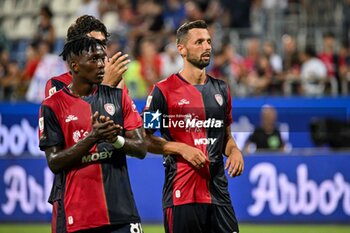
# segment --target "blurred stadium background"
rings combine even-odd
[[[246,172],[240,177],[229,181],[229,188],[238,219],[242,222],[242,232],[350,232],[350,123],[349,119],[350,107],[349,85],[350,81],[350,0],[163,0],[0,0],[0,232],[49,232],[50,210],[47,200],[53,176],[46,166],[46,160],[38,148],[37,129],[37,115],[46,79],[68,70],[58,56],[63,46],[67,29],[81,14],[93,15],[102,20],[111,34],[107,49],[109,56],[120,50],[128,54],[133,59],[125,76],[126,83],[139,110],[143,108],[148,91],[154,83],[179,70],[181,66],[181,59],[176,53],[174,31],[185,20],[205,19],[209,25],[213,41],[213,57],[207,72],[228,82],[233,96],[233,116],[232,133],[241,149],[245,149]],[[163,232],[161,225],[162,221],[161,194],[164,174],[161,157],[149,154],[144,161],[129,159],[128,163],[133,189],[146,232]],[[255,145],[244,148],[248,137],[260,123],[260,109],[267,104],[276,107],[278,117],[277,124],[285,145],[283,149],[257,150]]]

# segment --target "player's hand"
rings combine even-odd
[[[118,134],[120,130],[118,126],[114,123],[114,121],[108,118],[104,118],[104,122],[102,122],[98,121],[99,117],[98,116],[98,112],[95,112],[92,117],[92,131],[90,132],[90,136],[94,138],[96,141],[101,140],[112,140],[117,138],[117,134]]]
[[[229,154],[226,161],[225,168],[226,169],[228,170],[228,174],[232,177],[238,176],[242,174],[244,169],[244,163],[243,156],[239,149],[236,148],[232,150],[231,154]]]
[[[105,75],[102,84],[108,85],[114,87],[116,87],[123,77],[122,76],[127,69],[128,69],[127,65],[130,61],[128,58],[128,54],[123,54],[120,52],[118,52],[110,58],[105,57]]]
[[[116,132],[115,134],[110,136],[110,137],[105,139],[107,142],[112,143],[116,141],[117,139],[117,135],[122,131],[123,127],[118,124],[114,124],[113,126],[107,126],[110,127],[114,127],[116,128]],[[101,115],[99,118],[99,122],[102,123],[110,121],[111,119],[108,117]]]
[[[196,168],[203,168],[209,161],[205,154],[200,150],[198,148],[183,144],[179,149],[180,154],[182,157]]]

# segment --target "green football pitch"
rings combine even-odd
[[[350,225],[266,225],[240,224],[240,232],[243,233],[305,233],[350,233]],[[46,224],[0,224],[0,232],[3,233],[50,233],[50,226]],[[145,233],[164,233],[163,227],[160,225],[152,225],[144,224],[143,229]]]

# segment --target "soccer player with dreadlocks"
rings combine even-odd
[[[70,41],[80,36],[88,36],[102,41],[104,46],[106,44],[109,36],[110,36],[105,25],[101,21],[90,15],[84,15],[77,18],[75,22],[68,28],[66,41]],[[55,174],[54,183],[50,194],[49,201],[53,206],[52,221],[52,233],[66,233],[66,218],[63,206],[62,187],[63,180],[65,179],[63,173]],[[120,88],[124,87],[124,82],[122,79],[122,75],[127,69],[127,65],[129,62],[127,54],[122,55],[122,53],[118,52],[109,59],[105,59],[104,77],[102,84]],[[50,96],[56,92],[69,85],[72,81],[72,76],[71,72],[68,72],[52,78],[47,81],[45,89],[45,97]]]
[[[141,129],[142,121],[125,89],[114,88],[104,85],[98,85],[103,81],[105,70],[105,54],[103,42],[88,36],[74,38],[66,43],[61,55],[68,64],[73,79],[70,84],[43,101],[40,109],[39,124],[40,149],[45,152],[49,167],[54,174],[60,173],[64,174],[61,189],[67,232],[131,233],[142,232],[139,215],[134,201],[126,164],[126,154],[142,159],[147,154]]]

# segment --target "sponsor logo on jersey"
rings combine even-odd
[[[110,103],[106,103],[104,106],[105,111],[110,115],[111,115],[111,116],[115,114],[115,107],[114,105]]]
[[[178,103],[178,105],[180,105],[181,106],[182,105],[186,105],[191,103],[189,101],[185,99],[181,99]]]
[[[102,152],[98,152],[84,156],[82,158],[82,163],[86,163],[93,162],[100,160],[108,159],[111,158],[111,157],[113,153],[112,151],[104,151]]]
[[[218,104],[221,106],[223,105],[223,98],[221,94],[215,94],[215,96],[214,96]]]
[[[218,138],[197,138],[199,139],[194,139],[194,144],[197,145],[205,145],[214,144],[217,139]]]
[[[67,123],[71,121],[79,120],[78,119],[76,116],[72,115],[68,115],[65,121]]]

